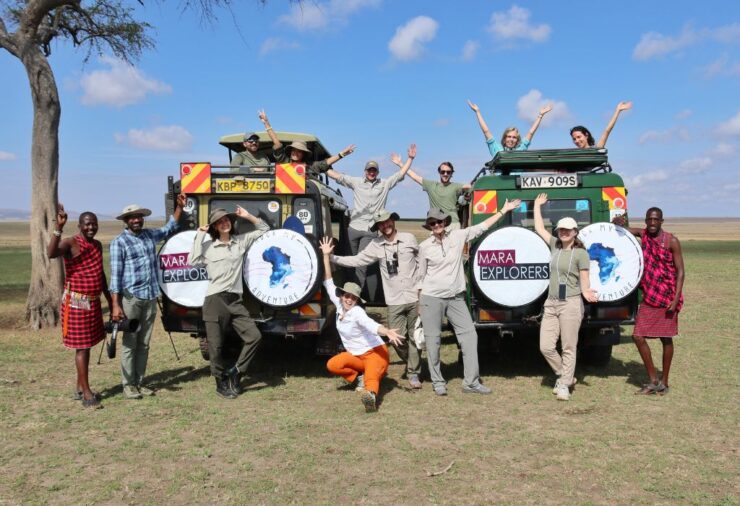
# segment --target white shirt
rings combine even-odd
[[[359,306],[354,306],[350,310],[345,312],[340,299],[336,294],[336,287],[332,279],[324,280],[324,285],[332,302],[337,307],[336,318],[336,327],[345,349],[353,355],[359,356],[376,347],[384,344],[377,331],[381,325],[370,318],[366,313],[364,309]]]

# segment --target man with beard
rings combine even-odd
[[[452,182],[451,180],[454,170],[452,163],[448,162],[442,162],[438,168],[439,181],[434,181],[424,178],[412,171],[408,172],[409,177],[416,182],[421,185],[423,190],[428,194],[429,202],[429,209],[441,209],[450,216],[451,220],[446,230],[456,230],[461,228],[457,210],[458,201],[461,196],[467,198],[467,193],[471,186],[469,183],[464,184]]]
[[[151,215],[151,211],[134,204],[125,207],[117,219],[125,222],[127,228],[110,243],[112,312],[110,317],[116,322],[126,317],[139,320],[138,329],[134,332],[123,333],[121,359],[123,394],[126,399],[140,399],[143,395],[152,396],[155,392],[143,384],[148,358],[150,338],[156,315],[156,303],[159,292],[156,258],[156,244],[175,233],[186,202],[186,195],[182,193],[177,196],[175,211],[166,224],[159,229],[144,229],[144,217]]]
[[[397,353],[406,363],[406,374],[411,388],[418,389],[422,387],[419,377],[421,370],[421,352],[413,343],[409,343],[414,331],[414,327],[418,314],[417,266],[418,244],[414,234],[397,231],[395,223],[399,218],[399,214],[382,209],[373,216],[374,223],[370,230],[381,235],[372,240],[358,255],[344,257],[332,255],[331,262],[344,267],[355,267],[366,266],[379,261],[385,300],[388,307],[388,328],[398,329],[400,334],[405,334],[408,338],[398,344],[392,343]]]

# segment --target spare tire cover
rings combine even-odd
[[[472,259],[473,270],[472,277],[477,288],[492,302],[509,307],[523,306],[536,300],[547,290],[549,282],[549,266],[551,255],[548,246],[536,233],[522,227],[510,226],[497,229],[489,234],[478,244]]]
[[[246,253],[243,272],[244,280],[250,293],[259,301],[269,306],[277,308],[288,308],[297,306],[309,300],[318,288],[319,278],[319,266],[317,248],[304,236],[294,231],[286,229],[274,229],[266,232],[253,242]]]
[[[158,268],[158,279],[161,290],[169,299],[178,304],[187,307],[202,307],[208,286],[208,276],[205,266],[192,266],[188,264],[187,258],[192,248],[197,231],[185,231],[176,234],[169,238],[160,249],[157,260]]]
[[[588,251],[590,260],[590,286],[597,291],[599,301],[608,302],[621,300],[631,294],[638,286],[644,270],[644,259],[640,243],[629,231],[611,223],[606,222],[591,224],[580,230],[578,236]]]

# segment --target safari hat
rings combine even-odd
[[[559,220],[556,225],[555,230],[556,231],[561,228],[566,229],[573,229],[577,230],[578,228],[577,222],[573,218],[569,217],[564,217]]]
[[[382,208],[373,215],[374,224],[370,227],[370,231],[376,232],[378,228],[378,224],[385,221],[389,219],[392,219],[397,222],[400,218],[398,214],[394,212],[390,212]]]
[[[246,132],[244,135],[243,140],[246,141],[253,137],[257,138],[259,141],[259,136],[257,133],[253,132]]]
[[[428,224],[429,220],[445,220],[445,227],[449,226],[451,222],[451,218],[450,214],[439,208],[433,208],[428,211],[427,216],[425,222],[422,226],[424,228],[431,231],[433,229]]]
[[[221,208],[217,208],[213,210],[209,213],[208,223],[209,227],[213,225],[218,221],[225,216],[230,216],[232,219],[236,213],[228,213],[225,209]]]
[[[377,162],[372,160],[367,162],[364,168],[365,171],[373,169],[377,171],[379,171],[379,166]]]
[[[336,287],[336,292],[337,296],[341,296],[342,293],[348,293],[357,297],[362,304],[366,302],[360,297],[361,291],[361,287],[357,284],[353,282],[348,282],[342,287]]]
[[[306,143],[302,141],[293,141],[289,146],[289,148],[294,149],[305,152],[306,153],[311,153],[311,152],[308,148]]]
[[[142,207],[137,204],[131,204],[123,208],[122,213],[115,219],[120,220],[124,220],[131,215],[135,215],[139,214],[145,216],[151,215],[151,210]]]

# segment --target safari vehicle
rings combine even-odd
[[[627,208],[627,192],[622,178],[611,170],[605,149],[502,151],[473,179],[471,204],[464,210],[464,222],[478,224],[497,211],[506,199],[522,199],[522,205],[507,215],[471,245],[468,267],[469,283],[469,306],[476,328],[490,331],[494,337],[517,336],[538,329],[549,280],[549,247],[534,231],[533,202],[538,194],[545,192],[550,200],[541,208],[546,227],[552,227],[561,217],[572,216],[579,225],[579,238],[585,243],[592,261],[591,284],[599,293],[599,303],[587,304],[579,339],[580,354],[588,361],[597,365],[605,365],[611,359],[612,345],[619,342],[621,324],[633,324],[637,303],[637,285],[642,272],[642,257],[639,245],[632,236],[610,223],[614,216],[624,214]]]
[[[169,177],[165,204],[168,215],[172,212],[176,195],[183,190],[187,195],[187,203],[181,223],[181,231],[166,242],[159,254],[160,284],[162,291],[162,321],[167,332],[186,332],[199,339],[203,356],[207,358],[207,339],[200,311],[208,282],[205,268],[187,265],[187,256],[198,227],[206,224],[211,210],[221,207],[233,212],[238,204],[270,225],[271,230],[256,241],[247,253],[244,272],[244,303],[265,337],[276,336],[298,339],[313,346],[318,354],[330,354],[336,352],[336,333],[324,331],[333,327],[333,318],[329,317],[330,301],[323,293],[320,256],[317,248],[318,238],[326,235],[338,238],[337,254],[345,254],[350,249],[346,233],[349,217],[348,206],[340,191],[331,187],[325,175],[310,174],[306,164],[272,164],[262,167],[233,167],[205,162],[181,163],[179,178]],[[272,247],[281,247],[291,264],[293,275],[274,283],[262,252]],[[307,162],[324,159],[331,156],[315,136],[297,133],[276,132],[284,146],[296,141],[305,141],[311,152]],[[235,153],[243,150],[243,134],[222,136],[219,143],[228,150],[229,161]],[[266,155],[272,152],[272,143],[265,131],[260,134],[260,152]],[[238,218],[235,227],[237,234],[253,230],[253,224]],[[254,258],[250,257],[258,242],[261,246]]]

